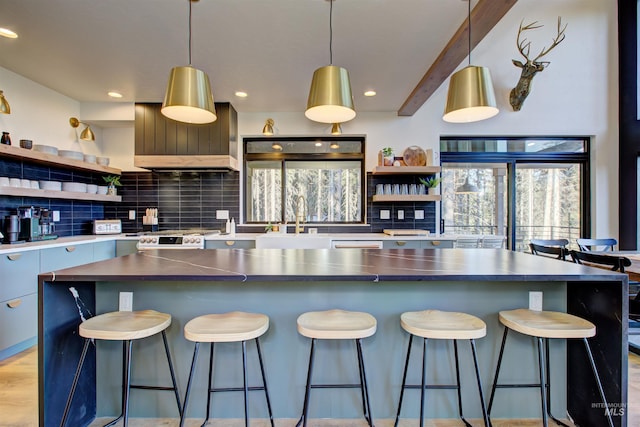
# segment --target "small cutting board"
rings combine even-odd
[[[428,230],[416,229],[384,229],[382,233],[393,236],[424,236],[429,235],[430,232]]]

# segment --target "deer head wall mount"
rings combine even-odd
[[[517,46],[519,51],[525,59],[524,63],[517,60],[512,60],[514,65],[522,69],[520,78],[515,88],[511,89],[509,101],[514,111],[519,111],[530,92],[533,77],[539,72],[543,71],[550,63],[549,61],[540,61],[540,59],[546,55],[565,39],[565,32],[567,25],[562,26],[561,17],[558,17],[557,30],[557,34],[553,39],[552,43],[548,48],[544,47],[536,57],[531,60],[530,55],[531,42],[526,37],[521,40],[521,37],[525,31],[541,28],[544,25],[538,25],[537,20],[527,25],[520,24],[517,37]]]

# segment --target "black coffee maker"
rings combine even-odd
[[[20,217],[16,214],[14,215],[9,215],[5,216],[2,226],[3,233],[4,237],[2,243],[14,244],[21,243],[25,241],[20,239]]]

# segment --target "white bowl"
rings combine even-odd
[[[13,187],[21,187],[21,179],[19,178],[10,178],[10,186]]]
[[[83,183],[69,182],[63,182],[62,185],[62,189],[63,191],[76,192],[86,193],[87,191],[87,184]]]
[[[57,155],[58,154],[58,150],[56,147],[45,145],[34,144],[32,149],[34,150],[32,151],[37,151],[49,154]]]
[[[101,194],[106,195],[107,193],[108,187],[106,186],[98,186],[97,190],[97,194]]]
[[[8,177],[0,177],[0,187],[8,187],[10,186],[10,182]]]
[[[96,194],[98,189],[98,186],[94,184],[87,184],[87,188],[86,192],[90,194]]]
[[[79,160],[84,160],[84,155],[82,152],[69,150],[59,150],[58,152],[59,156],[66,158],[69,158]]]
[[[90,163],[96,163],[96,156],[91,154],[84,154],[84,161]]]
[[[21,187],[24,188],[31,188],[31,181],[27,179],[21,179]]]
[[[37,189],[41,188],[39,186],[39,182],[35,180],[32,180],[31,183],[31,188],[33,189]]]
[[[61,183],[57,181],[45,181],[41,180],[40,182],[39,180],[40,189],[47,190],[60,191],[61,189]]]
[[[108,166],[109,164],[109,158],[107,157],[97,157],[97,159],[96,159],[98,164],[104,166]]]

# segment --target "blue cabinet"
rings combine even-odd
[[[116,257],[116,245],[114,241],[105,241],[103,242],[96,242],[92,244],[93,248],[93,262],[100,261],[110,259]]]
[[[88,243],[83,244],[70,244],[60,247],[40,249],[40,271],[44,273],[93,262],[93,245]]]
[[[205,241],[205,249],[253,249],[256,247],[255,240],[238,240],[231,239],[227,240],[209,240]]]

